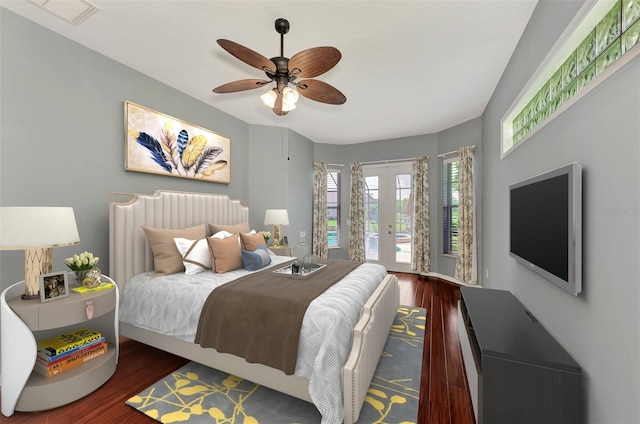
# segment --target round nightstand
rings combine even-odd
[[[16,411],[34,411],[50,409],[70,403],[85,396],[98,388],[114,374],[118,360],[119,346],[118,314],[119,294],[117,286],[111,278],[103,275],[102,280],[113,283],[113,288],[81,294],[71,291],[68,297],[44,303],[37,300],[24,300],[20,298],[24,291],[24,281],[15,284],[4,290],[0,296],[1,348],[0,372],[4,382],[12,382],[2,386],[2,414],[9,417]],[[50,378],[45,377],[34,370],[37,354],[37,340],[44,340],[80,327],[87,327],[100,332],[108,342],[106,353]],[[93,306],[91,315],[89,311],[89,305]]]

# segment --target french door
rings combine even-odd
[[[363,165],[363,173],[365,184],[365,197],[364,201],[365,217],[365,257],[367,262],[376,262],[385,266],[389,271],[402,272],[410,272],[412,255],[413,214],[411,201],[412,197],[412,162],[399,162],[388,164]]]

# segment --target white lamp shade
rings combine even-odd
[[[283,90],[283,104],[293,108],[295,108],[295,105],[299,98],[299,95],[297,91],[289,87],[285,87]]]
[[[265,216],[264,225],[289,225],[288,213],[286,209],[266,209]]]
[[[72,207],[0,207],[0,250],[24,250],[30,248],[47,248],[77,244],[80,240]]]
[[[264,104],[272,108],[274,107],[276,99],[277,99],[277,94],[274,89],[272,89],[260,96]]]

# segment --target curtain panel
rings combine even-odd
[[[475,250],[474,201],[473,174],[473,147],[468,146],[457,149],[460,156],[459,177],[459,203],[458,220],[459,224],[458,247],[458,251],[455,269],[455,278],[467,283],[475,284],[477,280],[476,254]]]
[[[364,181],[362,167],[359,162],[350,163],[350,209],[349,218],[350,222],[349,233],[348,259],[354,261],[365,261],[364,242]]]
[[[313,249],[313,254],[322,259],[328,258],[328,223],[327,200],[327,168],[326,163],[314,162],[314,176],[313,199],[313,233],[312,237]]]
[[[417,157],[413,159],[413,187],[412,191],[413,203],[414,224],[413,241],[412,270],[421,273],[428,273],[430,270],[430,246],[429,223],[429,195],[428,172],[428,157]]]

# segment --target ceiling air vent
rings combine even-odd
[[[85,0],[27,0],[30,2],[60,18],[76,26],[100,10],[98,7]]]

